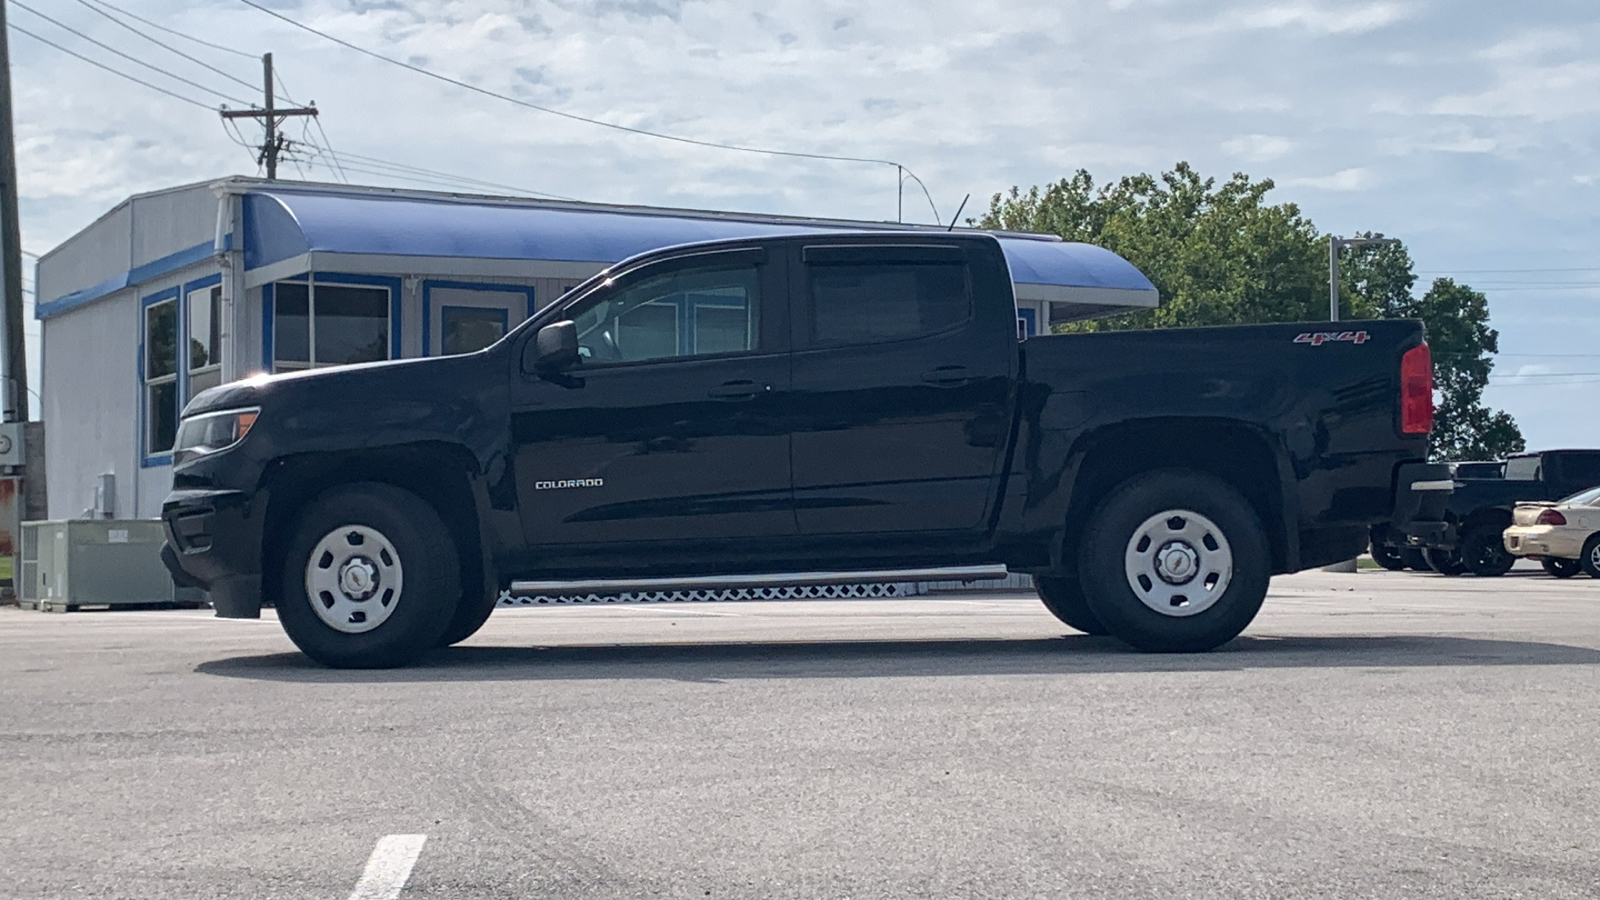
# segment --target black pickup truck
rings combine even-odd
[[[1509,571],[1517,559],[1503,546],[1502,534],[1512,523],[1512,511],[1518,502],[1555,501],[1600,484],[1600,449],[1568,449],[1519,454],[1505,460],[1497,478],[1475,478],[1456,471],[1440,517],[1397,521],[1389,533],[1399,532],[1409,547],[1422,549],[1430,567],[1444,575],[1500,576]],[[1416,491],[1415,486],[1402,485],[1402,491]],[[1423,491],[1433,486],[1424,483]]]
[[[164,504],[167,564],[179,581],[208,589],[220,617],[255,617],[267,597],[291,638],[308,655],[330,666],[396,666],[473,634],[489,616],[501,588],[526,579],[753,579],[779,573],[852,573],[868,579],[887,570],[1001,566],[1034,575],[1044,604],[1069,626],[1153,651],[1207,651],[1235,637],[1256,615],[1271,576],[1352,558],[1364,549],[1370,525],[1391,517],[1402,467],[1423,460],[1432,414],[1430,361],[1421,323],[1404,320],[1163,330],[1018,338],[1011,276],[997,240],[984,234],[857,233],[728,241],[671,248],[627,260],[585,283],[487,349],[470,355],[381,363],[252,379],[206,390],[185,408],[175,451],[174,489]]]

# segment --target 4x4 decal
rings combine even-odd
[[[1369,340],[1371,335],[1366,331],[1324,332],[1307,332],[1297,335],[1292,342],[1296,344],[1308,344],[1315,347],[1330,342],[1350,342],[1358,345],[1363,344]]]

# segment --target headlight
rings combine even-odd
[[[182,419],[174,447],[174,463],[179,464],[198,457],[228,448],[243,439],[258,418],[260,408],[248,408],[207,413]]]

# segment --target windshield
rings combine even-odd
[[[1582,506],[1593,506],[1600,505],[1600,485],[1579,492],[1560,501],[1561,505]]]
[[[1516,457],[1506,461],[1504,478],[1509,481],[1538,481],[1541,477],[1541,457],[1535,456]]]

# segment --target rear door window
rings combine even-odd
[[[938,333],[965,323],[971,316],[970,278],[961,248],[938,246],[845,246],[807,246],[804,251],[806,292],[809,302],[809,342],[812,347],[838,346],[904,340]]]

